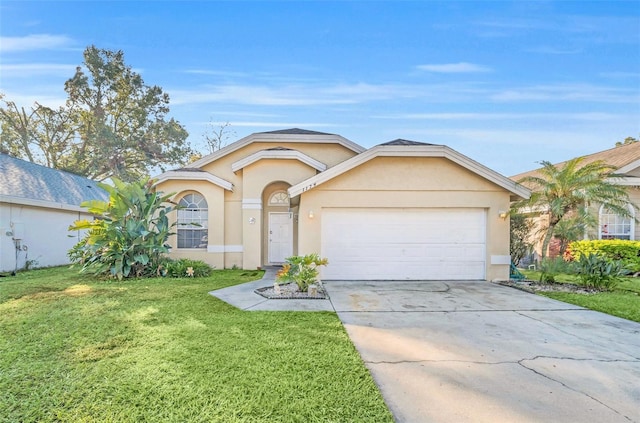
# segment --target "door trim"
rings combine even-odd
[[[267,234],[268,238],[267,248],[268,248],[267,254],[268,264],[280,264],[284,263],[285,259],[293,254],[293,228],[293,214],[290,212],[269,212],[268,225],[268,230]],[[272,247],[272,225],[274,225],[271,217],[275,215],[287,215],[289,219],[289,224],[288,239],[286,239],[287,243],[287,249],[288,253],[283,255],[282,260],[273,260],[280,258],[272,256],[276,253]]]

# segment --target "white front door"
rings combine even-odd
[[[284,263],[285,259],[293,255],[293,218],[292,213],[284,212],[273,212],[269,214],[269,230],[268,259],[269,263],[274,264]]]

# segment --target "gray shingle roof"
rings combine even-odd
[[[289,129],[279,130],[264,132],[259,133],[266,134],[271,134],[294,135],[335,135],[327,133],[308,130],[297,128],[293,128]]]
[[[109,198],[108,193],[98,186],[96,182],[87,178],[67,172],[50,168],[9,156],[5,154],[0,154],[0,195],[4,195],[76,206],[79,206],[81,202],[92,199],[105,200]]]
[[[379,145],[388,146],[403,146],[422,145],[435,145],[433,144],[420,142],[407,140],[403,139],[398,139],[391,141]]]
[[[184,167],[180,168],[174,170],[176,171],[187,172],[205,172],[205,171],[199,168],[191,168]]]

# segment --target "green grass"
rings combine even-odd
[[[540,294],[551,298],[601,312],[634,321],[640,322],[640,278],[624,278],[612,291],[589,294],[558,292],[540,292]],[[580,280],[576,275],[566,274],[561,274],[555,277],[557,283],[569,283],[580,285]],[[524,270],[523,272],[528,279],[537,281],[540,277],[540,272]]]
[[[116,282],[97,281],[64,268],[34,270],[0,280],[0,422],[7,422],[392,422],[392,417],[335,313],[269,312],[243,312],[209,295],[208,291],[261,277],[259,272],[217,271],[211,277],[199,279],[151,279]]]

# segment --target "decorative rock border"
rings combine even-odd
[[[326,292],[322,287],[318,287],[317,294],[316,296],[311,296],[306,292],[302,292],[298,290],[298,286],[294,283],[289,283],[287,284],[279,285],[279,294],[273,286],[269,286],[257,289],[253,292],[268,299],[297,299],[320,300],[329,298]]]
[[[493,281],[497,284],[514,288],[531,293],[542,292],[564,292],[586,294],[594,294],[600,292],[599,290],[586,288],[578,285],[566,283],[545,283],[529,280],[511,280],[507,281]]]

